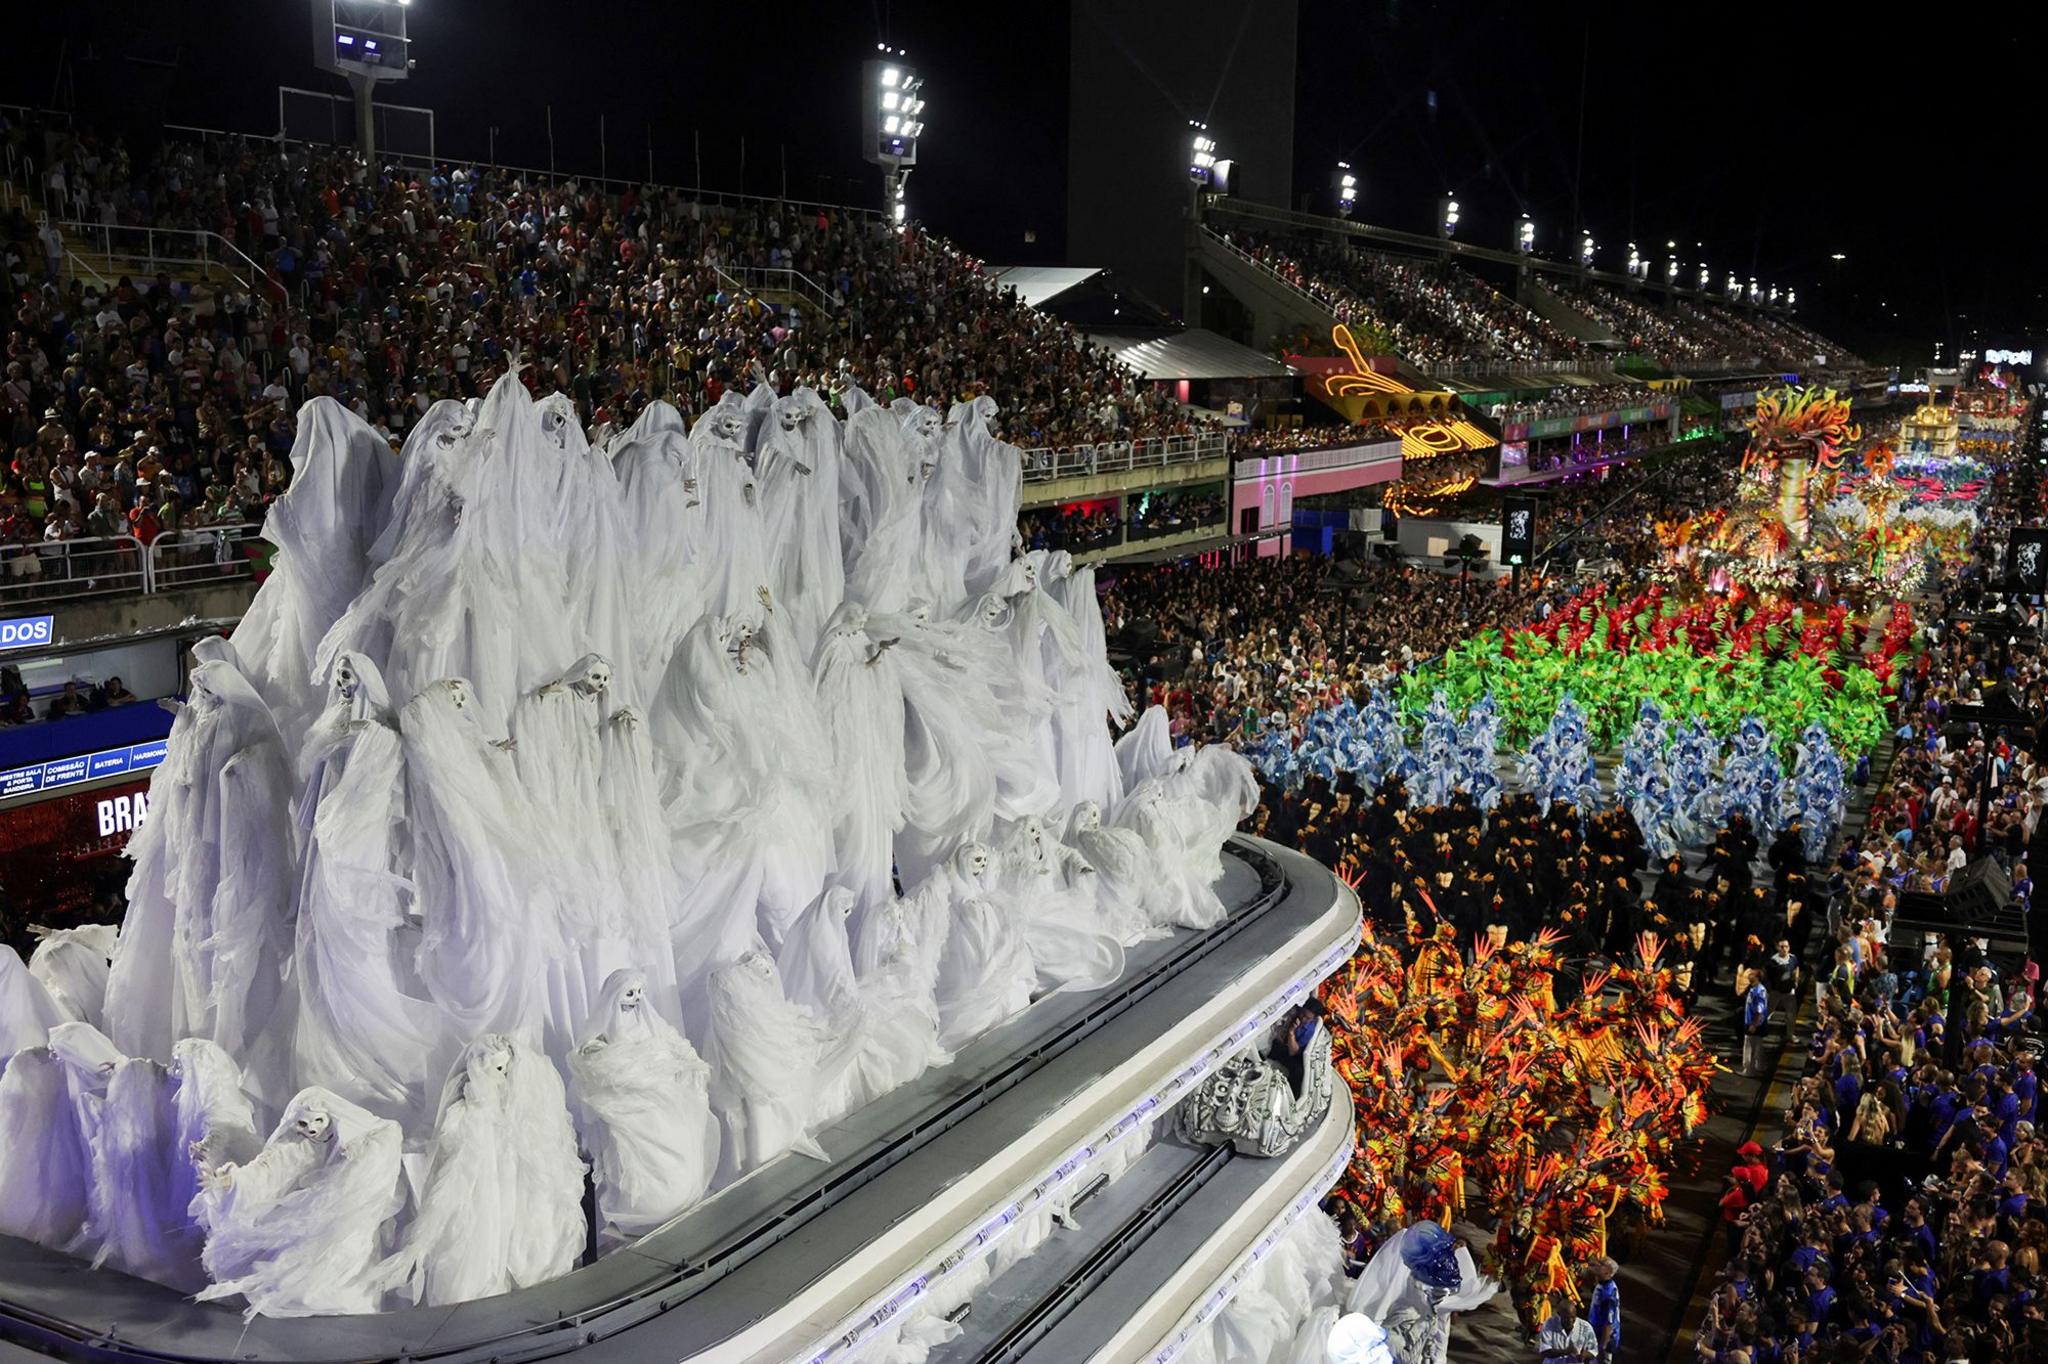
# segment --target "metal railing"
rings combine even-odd
[[[197,269],[204,279],[211,280],[216,270],[252,292],[282,288],[264,268],[222,235],[204,229],[176,229],[114,225],[62,219],[57,225],[70,241],[99,254],[116,273],[138,273],[151,277],[161,269]],[[123,271],[120,263],[133,267]]]
[[[1504,378],[1529,379],[1551,379],[1576,375],[1611,380],[1619,377],[1611,363],[1602,359],[1587,358],[1576,360],[1528,361],[1496,361],[1474,360],[1417,365],[1418,370],[1427,377],[1437,379],[1448,378],[1482,380]]]
[[[148,553],[133,535],[100,537],[85,537],[0,548],[0,609],[149,591]]]
[[[163,533],[148,546],[147,592],[165,592],[183,588],[215,585],[225,581],[254,576],[256,564],[250,552],[261,539],[261,523],[242,523]]]
[[[83,537],[0,548],[0,610],[120,595],[147,595],[253,577],[258,563],[252,551],[261,542],[261,524],[242,523],[161,534],[147,546],[134,536]]]
[[[1049,482],[1064,478],[1172,467],[1228,458],[1232,437],[1222,433],[1203,433],[1060,447],[1024,451],[1024,482],[1029,483]]]

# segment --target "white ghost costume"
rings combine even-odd
[[[930,600],[928,592],[921,592],[922,471],[901,419],[889,410],[871,406],[851,417],[846,427],[845,456],[841,464],[840,535],[845,560],[845,596],[875,611],[898,612],[914,597]]]
[[[905,752],[904,693],[893,652],[901,639],[855,602],[846,602],[829,619],[814,662],[818,705],[830,743],[833,771],[843,793],[833,831],[834,866],[827,881],[851,892],[857,920],[892,898],[893,841],[907,819],[908,785]]]
[[[103,1139],[107,1094],[116,1070],[125,1059],[106,1037],[86,1023],[62,1023],[50,1031],[49,1051],[62,1063],[70,1120],[86,1156],[87,1185],[86,1218],[70,1249],[75,1254],[97,1256],[116,1215],[115,1205],[122,1194],[101,1176],[105,1168]]]
[[[174,1080],[165,1066],[149,1058],[129,1058],[116,1064],[104,1098],[100,1134],[93,1153],[93,1184],[99,1192],[94,1201],[106,1218],[97,1230],[99,1246],[94,1261],[190,1294],[206,1283],[200,1264],[202,1234],[190,1215],[189,1158],[179,1144]]]
[[[202,1259],[212,1283],[196,1295],[203,1301],[242,1295],[251,1315],[288,1316],[377,1311],[383,1301],[377,1273],[386,1251],[387,1227],[404,1202],[400,1165],[402,1142],[399,1127],[323,1089],[308,1088],[293,1098],[262,1150],[247,1163],[217,1166],[206,1176],[199,1214],[209,1229]]]
[[[1121,680],[1108,662],[1105,626],[1096,594],[1094,567],[1075,568],[1065,550],[1050,555],[1045,575],[1047,592],[1073,622],[1078,668],[1058,687],[1053,723],[1062,799],[1069,806],[1087,799],[1111,808],[1125,791],[1108,725],[1129,723],[1133,711]]]
[[[59,1007],[41,980],[34,976],[12,947],[0,943],[0,1059],[23,1049],[46,1046],[51,1028],[64,1021],[77,1021]]]
[[[722,1184],[788,1151],[823,1160],[828,1157],[809,1134],[816,1117],[819,1060],[828,1041],[823,1024],[785,997],[773,959],[757,950],[713,970],[709,976],[710,1042],[705,1054],[711,1068],[710,1098],[724,1129],[719,1179]]]
[[[720,1128],[709,1101],[710,1069],[687,1040],[652,1007],[643,972],[628,968],[613,972],[569,1062],[571,1097],[595,1183],[600,1248],[607,1249],[642,1237],[702,1200],[719,1165]]]
[[[856,977],[850,949],[847,924],[854,908],[853,894],[841,887],[827,889],[794,925],[777,956],[776,965],[786,996],[825,1024],[827,1041],[818,1062],[816,1126],[828,1123],[950,1059],[938,1045],[936,1015],[909,989],[896,988],[900,980],[886,975],[864,983]]]
[[[1170,921],[1170,905],[1158,891],[1159,875],[1143,839],[1132,830],[1103,824],[1100,807],[1092,799],[1078,802],[1070,812],[1062,841],[1088,863],[1097,880],[1096,903],[1104,926],[1127,947],[1148,939],[1168,936],[1164,925]]]
[[[951,923],[938,969],[936,1003],[941,1025],[939,1044],[950,1051],[1022,1011],[1030,1002],[1037,976],[1030,947],[1012,916],[998,903],[993,853],[984,845],[972,842],[959,849],[952,866],[932,875],[951,910]]]
[[[790,630],[806,658],[815,650],[829,614],[844,595],[845,580],[839,521],[840,429],[815,391],[801,386],[772,403],[755,452],[757,488],[762,511],[764,541],[770,552],[769,582],[775,601],[790,613]]]
[[[317,723],[300,762],[306,777],[297,816],[303,847],[294,955],[299,1011],[293,1042],[299,1083],[324,1087],[378,1114],[411,1126],[430,1119],[428,1078],[451,1053],[432,1003],[406,990],[417,945],[412,882],[405,875],[407,815],[403,749],[381,676],[366,655],[344,651],[335,659],[328,706]]]
[[[1041,820],[1031,816],[1013,826],[1003,846],[998,886],[1031,951],[1038,992],[1101,989],[1122,975],[1124,960],[1121,938],[1098,916],[1093,888],[1069,888],[1062,874],[1060,845],[1048,835]]]
[[[86,1218],[91,1166],[89,1149],[72,1116],[64,1064],[49,1048],[39,1047],[20,1050],[4,1062],[0,1077],[0,1233],[62,1251],[77,1243]]]
[[[104,1004],[111,962],[117,947],[118,925],[94,924],[56,930],[31,926],[30,933],[39,940],[28,962],[28,972],[43,984],[55,1006],[67,1019],[89,1023],[104,1030]]]
[[[150,817],[130,842],[129,908],[110,973],[105,1014],[109,1037],[122,1052],[168,1062],[173,1042],[187,1036],[210,1036],[238,1056],[258,1093],[275,1094],[288,1086],[293,1005],[287,975],[293,946],[294,841],[288,812],[293,779],[279,732],[256,690],[231,662],[216,658],[193,669],[187,702],[174,722],[167,757],[151,779]]]
[[[239,1069],[225,1051],[208,1039],[192,1038],[177,1042],[170,1067],[176,1122],[176,1190],[173,1201],[203,1227],[211,1203],[201,1196],[200,1173],[227,1164],[242,1165],[255,1158],[264,1143],[254,1103],[244,1089]]]
[[[491,1033],[468,1047],[444,1088],[418,1213],[406,1230],[403,1244],[378,1273],[407,1302],[437,1307],[499,1294],[556,1278],[573,1268],[586,1240],[581,1201],[584,1168],[577,1152],[559,1076],[545,1058],[509,1037]]]
[[[407,705],[401,717],[407,806],[410,811],[416,912],[423,923],[417,954],[418,975],[441,1014],[440,1046],[491,1031],[514,1032],[541,1027],[545,1009],[545,963],[561,953],[559,925],[534,859],[533,817],[509,755],[491,741],[480,726],[472,693],[464,679],[450,679],[428,687]]]

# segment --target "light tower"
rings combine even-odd
[[[373,92],[377,83],[405,79],[412,66],[406,20],[410,0],[311,0],[314,66],[345,78],[353,92],[357,147],[366,160],[375,155]]]
[[[1442,198],[1438,218],[1438,236],[1448,242],[1455,237],[1461,217],[1460,205],[1456,198],[1448,195]]]
[[[1522,213],[1516,229],[1515,244],[1519,253],[1525,256],[1533,253],[1536,236],[1536,226],[1528,213]]]
[[[862,133],[864,158],[884,171],[884,198],[893,223],[901,230],[907,223],[906,187],[908,175],[917,162],[918,140],[924,130],[922,80],[905,60],[905,52],[877,43],[877,55],[863,62],[865,98],[863,104]]]
[[[1596,243],[1594,238],[1590,231],[1583,231],[1579,252],[1579,262],[1582,270],[1590,270],[1595,255]]]
[[[1339,161],[1337,165],[1337,202],[1339,215],[1348,218],[1354,210],[1357,190],[1357,180],[1347,162]]]

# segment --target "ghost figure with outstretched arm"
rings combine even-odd
[[[757,486],[770,562],[770,585],[775,599],[789,610],[791,632],[806,657],[815,650],[827,617],[844,596],[845,578],[839,519],[841,429],[822,399],[810,388],[800,386],[772,403],[755,452]]]
[[[826,889],[792,928],[776,959],[786,995],[827,1025],[827,1042],[821,1054],[817,1075],[818,1112],[813,1125],[831,1122],[951,1058],[938,1045],[936,1016],[904,978],[884,976],[863,981],[855,975],[847,925],[854,906],[853,894],[840,886]]]
[[[536,858],[535,818],[508,753],[491,741],[480,725],[473,695],[464,679],[448,679],[426,688],[406,706],[400,717],[407,800],[412,825],[412,877],[421,929],[416,957],[418,975],[441,1014],[441,1047],[487,1032],[538,1029],[544,1017],[546,963],[562,951],[560,928]]]
[[[710,1069],[682,1035],[654,1009],[643,972],[624,967],[609,978],[568,1065],[573,1108],[595,1182],[600,1247],[606,1249],[640,1238],[696,1204],[706,1194],[718,1165],[721,1131],[709,1103]]]
[[[30,932],[38,941],[28,963],[28,972],[43,984],[56,1008],[68,1019],[90,1023],[104,1031],[104,1005],[110,966],[117,944],[118,926],[113,924],[87,924],[65,929],[51,929],[31,924]]]
[[[379,1272],[405,1302],[440,1307],[528,1287],[569,1272],[584,1244],[583,1167],[571,1131],[560,1080],[547,1060],[511,1037],[490,1033],[468,1046],[444,1087],[418,1213],[407,1229],[403,1244]]]
[[[948,412],[936,465],[925,487],[925,523],[938,556],[930,568],[934,589],[942,593],[936,604],[942,614],[951,614],[972,598],[990,589],[1008,561],[1016,525],[1022,473],[1021,452],[994,436],[989,423],[997,408],[994,398],[984,395],[954,404]]]
[[[548,962],[548,1043],[551,1053],[565,1054],[608,970],[629,959],[617,861],[605,821],[601,795],[604,712],[613,679],[610,663],[596,655],[585,655],[566,673],[520,699],[513,715],[513,762],[532,809],[548,812],[534,826],[541,853],[552,873],[567,951]]]
[[[441,1040],[438,1015],[432,1004],[404,988],[418,932],[412,926],[413,886],[403,873],[408,822],[403,748],[381,675],[366,655],[345,651],[334,659],[328,704],[309,737],[299,763],[305,781],[296,813],[302,846],[294,959],[299,998],[293,1057],[300,1085],[318,1085],[408,1127],[431,1119],[429,1080]]]
[[[377,1274],[387,1248],[387,1229],[404,1200],[401,1172],[402,1137],[398,1126],[315,1086],[295,1095],[262,1150],[247,1163],[218,1165],[204,1173],[200,1214],[209,1229],[202,1260],[212,1284],[196,1295],[203,1301],[242,1295],[250,1315],[287,1316],[378,1311],[384,1298]]]
[[[931,881],[942,883],[952,916],[937,974],[936,1001],[941,1025],[940,1044],[951,1051],[1023,1010],[1030,1003],[1037,976],[1029,943],[1006,905],[999,904],[993,853],[982,843],[968,843],[959,849],[951,866],[933,874]]]
[[[239,1069],[225,1051],[208,1039],[190,1038],[177,1043],[169,1070],[174,1089],[176,1176],[175,1202],[204,1229],[211,1230],[203,1219],[211,1204],[201,1197],[201,1174],[225,1164],[243,1164],[255,1158],[264,1143],[255,1107],[244,1087]]]
[[[91,1158],[85,1139],[72,1118],[64,1063],[48,1047],[33,1047],[0,1060],[0,1233],[61,1251],[72,1247],[86,1220]]]
[[[725,1130],[719,1178],[724,1183],[790,1150],[820,1160],[828,1158],[809,1134],[817,1119],[818,1062],[828,1039],[824,1024],[786,998],[772,958],[759,950],[712,969],[709,978],[710,1043],[705,1053],[712,1070],[709,1097]]]
[[[892,897],[893,838],[905,823],[908,797],[905,750],[904,690],[893,651],[902,639],[857,602],[843,603],[828,621],[814,661],[818,706],[830,743],[833,768],[843,792],[833,830],[833,867],[828,883],[850,891],[857,922]]]
[[[1478,1274],[1469,1251],[1436,1222],[1415,1223],[1382,1243],[1352,1286],[1344,1308],[1348,1314],[1360,1314],[1383,1327],[1399,1364],[1445,1364],[1452,1314],[1481,1307],[1499,1291],[1499,1284]]]

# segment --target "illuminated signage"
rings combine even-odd
[[[20,796],[127,773],[146,772],[163,762],[168,741],[159,739],[124,747],[57,759],[25,767],[0,771],[0,798]]]
[[[146,817],[148,808],[148,792],[143,790],[98,801],[96,808],[98,835],[104,838],[119,832],[128,832],[140,827]]]
[[[46,645],[54,640],[54,619],[51,615],[0,620],[0,649],[6,649]]]
[[[1986,349],[1983,353],[1983,360],[1988,363],[2003,363],[2017,366],[2032,364],[2035,355],[2031,349],[2016,350]]]

